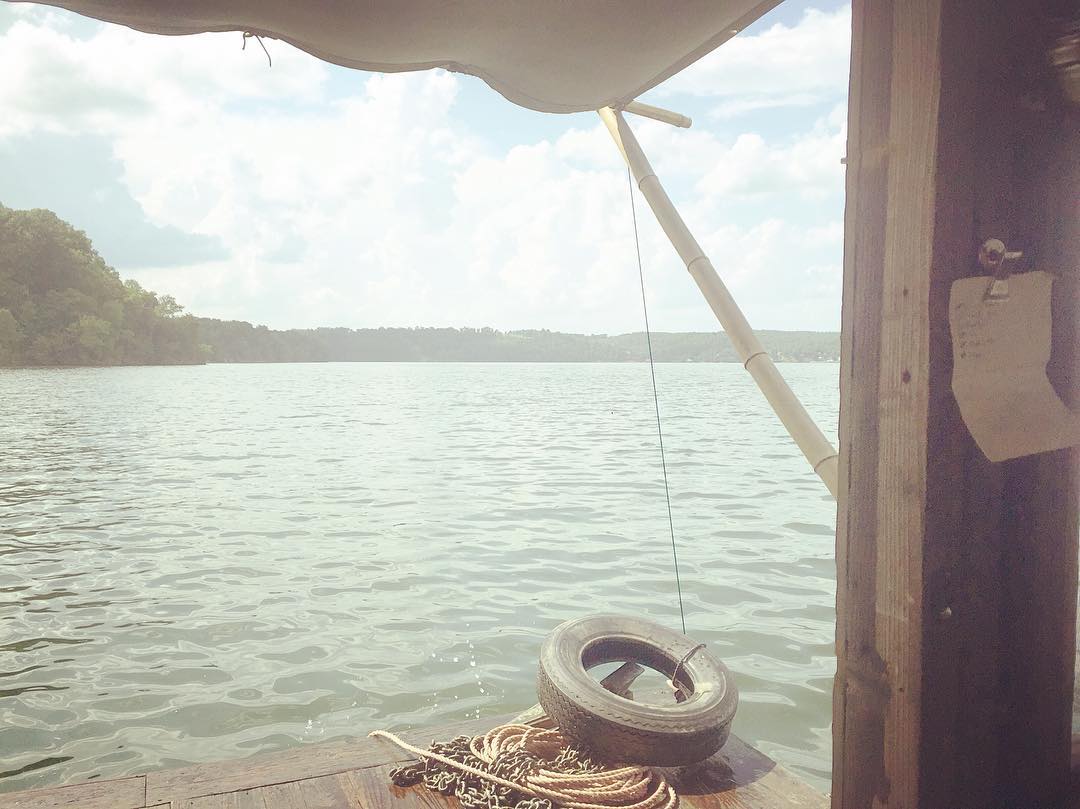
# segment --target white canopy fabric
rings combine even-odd
[[[219,31],[246,31],[288,42],[328,62],[370,71],[393,72],[440,68],[478,76],[511,101],[534,110],[565,113],[622,106],[705,55],[780,2],[774,0],[311,0],[49,0],[45,3],[149,33],[175,35]]]

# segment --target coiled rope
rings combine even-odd
[[[389,775],[395,785],[404,787],[422,784],[428,789],[456,797],[464,809],[617,809],[675,809],[679,801],[675,791],[661,775],[644,766],[628,765],[609,767],[592,761],[574,747],[557,731],[521,724],[509,724],[494,728],[483,735],[474,737],[460,736],[447,743],[433,743],[430,749],[423,750],[386,731],[373,731],[369,736],[385,739],[418,757],[420,761],[393,769]]]

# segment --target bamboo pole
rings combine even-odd
[[[655,106],[636,101],[632,101],[624,107],[624,111],[663,122],[681,128],[689,128],[692,124],[692,120],[687,116]]]
[[[814,470],[835,498],[838,492],[838,454],[796,397],[755,335],[745,317],[664,190],[632,131],[619,111],[606,107],[598,111],[626,161],[642,194],[703,294],[753,379]]]

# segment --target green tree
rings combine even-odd
[[[196,325],[172,296],[159,297],[133,281],[122,281],[116,271],[108,266],[85,235],[47,210],[16,211],[0,205],[0,313],[0,365],[85,365],[201,362],[204,355],[200,348]]]
[[[72,358],[76,360],[76,364],[95,365],[112,364],[115,357],[116,339],[112,324],[101,318],[91,315],[82,315],[71,328],[73,344],[75,348]]]
[[[0,365],[16,365],[21,356],[21,336],[18,323],[11,311],[5,308],[0,308]]]

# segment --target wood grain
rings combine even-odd
[[[349,797],[342,788],[336,774],[317,778],[312,778],[299,782],[301,790],[307,809],[349,809],[351,802]]]
[[[879,275],[869,269],[883,266],[886,215],[892,24],[892,7],[887,3],[853,3],[853,28],[849,106],[841,347],[840,448],[836,559],[838,583],[836,644],[837,668],[833,699],[833,785],[834,806],[870,806],[872,796],[887,791],[884,769],[884,706],[890,692],[878,646],[875,617],[862,607],[877,602],[877,543],[869,540],[877,532],[878,448],[878,360],[881,344],[882,284]]]
[[[944,349],[931,356],[930,456],[924,565],[927,599],[923,625],[923,700],[922,799],[970,806],[1052,806],[1062,801],[1067,784],[1075,631],[1077,530],[1075,452],[1051,453],[992,465],[972,443],[951,394],[952,357]],[[1055,381],[1066,400],[1073,399],[1080,379],[1075,367],[1076,272],[1080,263],[1075,215],[1078,160],[1076,119],[1055,101],[1048,85],[1040,83],[1046,22],[1019,1],[987,4],[951,3],[943,11],[939,166],[930,316],[932,345],[948,344],[946,299],[951,282],[977,271],[972,258],[977,245],[990,236],[1026,253],[1026,267],[1064,271],[1054,289],[1054,356],[1063,371]],[[987,89],[993,88],[994,109],[986,108]]]
[[[841,385],[840,466],[841,488],[838,504],[837,678],[834,690],[833,805],[837,807],[916,806],[917,780],[906,774],[917,771],[919,670],[917,629],[921,598],[922,499],[925,488],[925,417],[927,396],[925,307],[931,243],[932,179],[936,93],[936,26],[939,9],[936,0],[899,3],[863,0],[854,4],[845,239]]]
[[[1077,452],[1068,450],[995,465],[982,456],[966,429],[951,391],[952,358],[946,304],[952,281],[980,272],[974,260],[978,243],[993,235],[1031,258],[1034,266],[1060,273],[1054,289],[1054,350],[1049,371],[1063,398],[1078,406],[1077,325],[1080,279],[1080,125],[1045,81],[1043,22],[1024,1],[856,0],[853,17],[841,385],[841,491],[838,520],[838,670],[834,696],[834,808],[1058,806],[1067,790],[1077,571]]]
[[[829,804],[826,796],[802,782],[763,754],[736,737],[731,737],[721,752],[702,764],[667,773],[670,782],[680,796],[680,806],[686,809],[770,809],[784,807],[798,807],[808,809],[823,809]]]
[[[400,789],[390,784],[389,771],[398,762],[409,757],[390,745],[366,739],[347,744],[335,743],[306,746],[285,753],[205,765],[125,779],[13,794],[0,799],[0,806],[38,809],[57,806],[96,807],[160,805],[186,809],[417,809],[459,809],[457,802],[421,788]],[[733,735],[718,754],[702,765],[666,772],[688,809],[779,809],[783,807],[824,808],[827,799]],[[415,744],[426,744],[433,738],[448,739],[460,734],[477,735],[509,719],[477,720],[401,734]]]
[[[932,251],[938,99],[940,0],[920,0],[894,5],[885,252],[886,279],[882,286],[881,349],[878,372],[879,416],[878,427],[877,606],[874,612],[879,653],[889,677],[890,694],[884,708],[884,772],[891,806],[918,806],[918,765],[921,741],[921,617],[923,598],[922,555],[926,485],[929,328],[927,312]]]
[[[458,804],[447,797],[420,787],[402,788],[392,785],[389,780],[389,765],[353,772],[345,775],[349,789],[356,795],[359,805],[366,809],[460,809]]]
[[[387,762],[408,760],[409,755],[386,743],[364,738],[353,741],[303,746],[280,752],[238,761],[217,762],[147,774],[147,797],[150,802],[175,802],[185,798],[216,793],[223,793],[326,775],[373,766]],[[450,737],[463,733],[478,733],[494,724],[498,720],[472,720],[436,729],[418,729],[401,733],[403,739],[419,744],[430,743],[433,734]]]
[[[179,809],[265,809],[265,805],[257,790],[246,790],[244,791],[185,799],[176,803],[164,804]]]
[[[253,791],[262,801],[265,807],[275,807],[275,809],[307,809],[300,782],[296,781],[269,785]]]
[[[0,809],[44,809],[48,807],[72,807],[76,809],[136,809],[147,805],[146,796],[145,775],[106,781],[95,781],[72,785],[6,794],[0,794]]]

